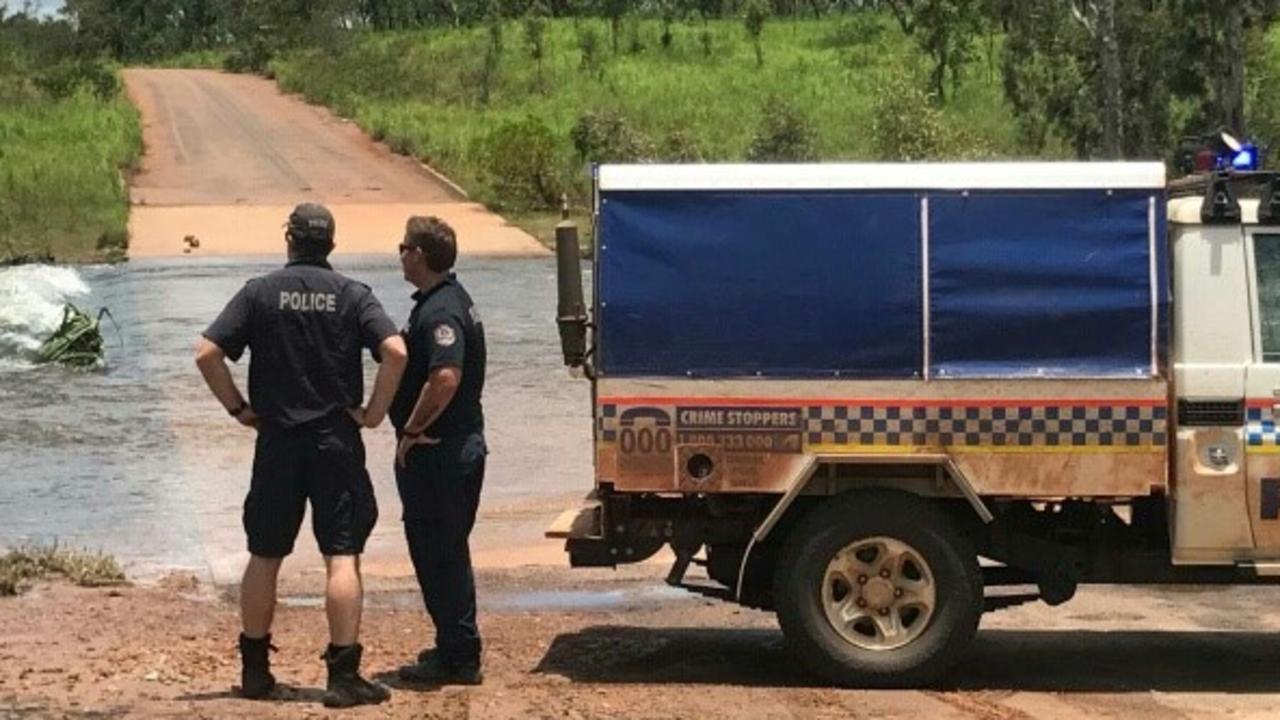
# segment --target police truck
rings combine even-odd
[[[594,438],[594,483],[585,500],[556,519],[547,536],[564,540],[571,566],[600,568],[642,562],[668,546],[675,557],[668,583],[776,614],[788,644],[811,670],[834,683],[863,687],[928,685],[960,660],[984,613],[1035,600],[1055,606],[1070,600],[1080,584],[1270,584],[1280,581],[1280,187],[1273,174],[1221,168],[1170,183],[1160,162],[721,165],[606,165],[595,168],[591,305],[583,301],[576,231],[567,221],[559,228],[560,332],[566,363],[589,379]],[[690,564],[705,567],[705,580],[689,580]]]

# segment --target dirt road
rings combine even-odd
[[[129,95],[142,114],[146,151],[140,172],[131,180],[131,256],[190,255],[276,254],[282,252],[282,224],[292,206],[305,200],[329,204],[337,221],[337,251],[344,253],[393,253],[403,233],[404,220],[411,214],[438,214],[457,229],[462,253],[489,255],[535,255],[547,252],[532,237],[464,197],[461,191],[409,158],[396,155],[365,136],[357,127],[325,110],[281,94],[273,82],[258,77],[197,70],[130,69],[123,73]],[[187,236],[197,238],[199,246],[191,250]]]
[[[522,718],[926,718],[930,720],[1274,718],[1280,643],[1280,616],[1271,611],[1278,592],[1263,588],[1084,589],[1072,603],[1055,609],[1033,604],[987,616],[974,646],[945,686],[923,691],[865,691],[824,688],[796,666],[771,616],[711,601],[664,594],[659,589],[661,568],[565,573],[528,568],[479,573],[488,680],[482,688],[396,689],[389,705],[343,713],[343,717]],[[322,681],[323,613],[313,596],[294,597],[277,613],[273,665],[287,687],[274,702],[243,702],[229,692],[238,679],[235,608],[228,598],[197,600],[183,596],[200,590],[167,582],[168,587],[83,590],[65,585],[41,586],[25,597],[0,599],[0,717],[304,717],[329,715],[318,703]],[[430,629],[412,593],[374,584],[365,621],[366,669],[384,677],[428,641]]]

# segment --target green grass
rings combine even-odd
[[[481,102],[488,28],[440,29],[391,33],[354,33],[341,46],[291,54],[275,61],[271,67],[283,88],[335,109],[399,152],[413,155],[453,178],[478,200],[509,212],[549,209],[505,194],[485,146],[496,127],[531,117],[547,127],[553,140],[552,162],[555,180],[581,206],[588,197],[587,162],[576,154],[569,132],[585,112],[614,112],[648,141],[652,159],[668,159],[677,143],[707,162],[744,160],[771,99],[781,99],[799,110],[813,129],[815,153],[821,160],[870,160],[882,157],[874,135],[876,101],[902,82],[917,83],[927,63],[887,17],[858,12],[847,19],[771,20],[764,29],[764,66],[759,68],[740,20],[710,22],[711,54],[705,54],[701,22],[675,24],[670,48],[662,48],[658,20],[632,21],[621,35],[619,53],[613,54],[607,23],[599,19],[555,20],[547,24],[545,57],[540,71],[530,56],[520,21],[504,24],[502,55],[487,105]],[[1008,155],[991,148],[1016,148],[1015,122],[1002,101],[999,73],[991,70],[983,41],[954,98],[942,110],[941,121],[960,141],[941,149],[944,157]],[[599,37],[600,63],[584,69],[579,37],[589,28]]]
[[[57,576],[64,577],[81,586],[92,587],[121,584],[125,582],[125,576],[117,561],[113,557],[101,553],[69,549],[55,546],[29,546],[12,549],[0,558],[0,596],[13,596],[25,590],[33,581]]]
[[[70,97],[56,101],[33,92],[24,93],[17,101],[0,102],[0,261],[17,256],[52,256],[60,261],[106,261],[122,259],[127,243],[128,191],[123,172],[134,164],[142,148],[140,124],[136,110],[121,96],[102,101],[85,90]]]
[[[555,250],[555,233],[557,225],[562,221],[561,213],[556,211],[520,211],[507,215],[506,219],[511,223],[523,229],[548,248]],[[571,212],[570,220],[577,225],[580,255],[588,258],[593,251],[591,216],[583,207]]]

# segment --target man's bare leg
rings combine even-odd
[[[270,672],[269,652],[270,648],[270,633],[276,601],[277,580],[282,558],[268,558],[252,555],[242,578],[241,593],[241,613],[243,629],[239,642],[242,664],[241,686],[240,693],[243,697],[257,699],[269,697],[276,685],[275,679]]]
[[[254,639],[263,638],[270,632],[276,603],[277,579],[283,558],[268,558],[251,555],[242,580],[241,591],[241,617],[245,636]]]
[[[357,643],[362,613],[363,592],[358,555],[325,556],[327,575],[326,598],[326,610],[330,632],[331,644],[337,646],[349,646]]]
[[[358,642],[363,600],[363,594],[358,555],[325,557],[327,573],[326,608],[330,629],[331,643],[325,655],[328,672],[328,681],[323,701],[326,707],[348,707],[356,705],[381,703],[389,698],[390,693],[386,688],[361,677],[359,671],[363,648]]]

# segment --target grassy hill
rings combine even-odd
[[[689,160],[722,161],[795,157],[822,160],[1017,157],[1017,136],[1012,116],[1002,101],[998,68],[989,59],[999,44],[984,39],[947,105],[934,110],[922,91],[926,61],[887,16],[859,13],[820,20],[770,20],[762,34],[762,67],[740,20],[675,23],[665,43],[660,20],[624,21],[615,53],[608,23],[597,19],[547,20],[541,62],[535,60],[525,21],[503,22],[497,44],[494,27],[354,34],[332,47],[291,54],[270,66],[283,88],[330,107],[403,153],[413,155],[455,179],[478,199],[507,212],[523,213],[552,207],[562,190],[582,204],[589,189],[586,167],[591,160]]]
[[[589,18],[546,19],[539,35],[526,20],[508,20],[498,25],[394,32],[330,32],[319,48],[283,53],[268,65],[282,87],[350,118],[375,137],[443,172],[484,202],[545,237],[563,192],[579,210],[589,205],[588,165],[598,161],[886,160],[1031,158],[1002,94],[999,36],[981,37],[961,75],[950,80],[946,104],[933,103],[924,91],[929,62],[886,13],[855,12],[816,19],[769,19],[764,26],[759,56],[741,20],[694,21],[624,20],[615,38],[606,20]],[[137,114],[97,71],[69,65],[56,71],[24,67],[0,47],[0,259],[17,254],[52,254],[67,261],[120,257],[129,207],[120,171],[135,162],[141,147]],[[1249,129],[1266,145],[1280,138],[1280,105],[1267,90],[1280,60],[1280,34],[1274,31],[1250,54]],[[216,65],[235,55],[231,50],[192,52],[165,65]],[[1053,137],[1037,159],[1069,159],[1073,152]]]

